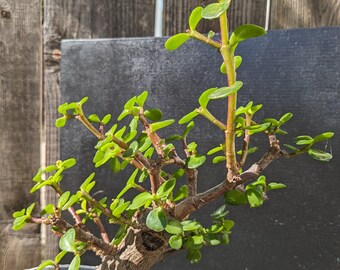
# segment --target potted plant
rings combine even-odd
[[[326,132],[314,137],[305,135],[296,137],[294,146],[288,145],[283,148],[277,137],[287,133],[281,127],[293,117],[289,111],[278,119],[268,118],[262,120],[255,117],[263,105],[256,105],[251,101],[245,106],[237,107],[237,96],[243,85],[237,78],[236,70],[242,64],[242,58],[236,54],[238,44],[246,39],[258,37],[267,33],[263,28],[249,24],[240,26],[229,36],[227,17],[230,0],[221,0],[204,7],[198,7],[193,10],[189,18],[189,29],[168,39],[164,47],[169,50],[175,50],[191,38],[201,41],[218,50],[222,55],[220,72],[226,75],[226,86],[208,88],[198,98],[198,106],[179,120],[179,124],[184,125],[182,133],[163,138],[159,135],[159,130],[167,128],[174,123],[175,119],[161,120],[161,111],[147,107],[148,92],[145,91],[129,99],[114,124],[109,125],[111,118],[110,113],[101,119],[96,114],[86,115],[84,104],[88,101],[87,96],[78,102],[65,103],[59,106],[58,110],[62,115],[56,122],[56,126],[62,128],[68,120],[78,120],[98,139],[94,159],[95,167],[99,167],[109,162],[112,170],[117,172],[131,166],[135,168],[122,190],[113,198],[95,199],[91,192],[96,182],[94,173],[88,176],[74,194],[61,188],[60,183],[64,172],[76,165],[76,160],[71,158],[40,169],[33,179],[34,185],[30,192],[36,192],[45,185],[55,190],[59,197],[57,204],[48,204],[41,212],[39,216],[32,215],[35,204],[13,214],[15,219],[13,229],[19,230],[28,222],[50,225],[53,233],[60,237],[59,244],[61,251],[53,260],[44,261],[37,269],[45,269],[48,265],[61,270],[60,260],[68,253],[74,254],[73,260],[67,268],[72,270],[81,269],[81,255],[88,250],[93,250],[103,261],[96,269],[113,269],[117,270],[136,269],[147,270],[168,256],[181,250],[186,250],[189,262],[194,263],[200,262],[202,246],[229,244],[229,237],[235,222],[227,218],[226,204],[239,205],[247,204],[251,207],[258,207],[262,205],[273,190],[284,188],[284,184],[267,181],[262,172],[274,161],[281,158],[289,158],[306,153],[319,161],[329,161],[333,156],[314,147],[316,143],[332,138],[333,132]],[[201,193],[197,193],[197,176],[206,159],[190,136],[190,132],[194,127],[194,119],[199,121],[199,116],[208,119],[211,123],[213,132],[219,131],[225,135],[225,140],[219,145],[209,151],[206,155],[218,155],[214,158],[213,163],[225,162],[225,178],[217,185]],[[220,197],[224,198],[225,203],[211,214],[211,225],[205,226],[191,216],[195,211]],[[249,147],[251,138],[256,135],[266,136],[269,145],[260,160],[246,167],[247,156],[258,149]],[[214,39],[214,33],[202,34],[195,30],[201,19],[220,20],[220,37]],[[226,111],[228,117],[225,122],[220,120],[221,116],[214,116],[207,107],[217,99],[226,99],[228,104]],[[114,238],[110,239],[102,222],[102,217],[118,229]],[[87,227],[88,222],[93,222],[99,230],[101,237],[96,237]],[[131,189],[138,193],[134,198],[127,200],[127,193]],[[72,215],[73,223],[69,222],[63,217],[66,210]],[[131,122],[128,126],[119,126],[124,118],[130,118]],[[236,149],[236,140],[242,141],[242,149]],[[179,183],[182,175],[187,180],[185,185]],[[172,141],[180,141],[179,147]]]

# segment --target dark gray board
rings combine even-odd
[[[271,31],[264,37],[247,41],[239,45],[236,53],[243,56],[243,62],[238,71],[238,79],[245,83],[239,95],[239,105],[244,105],[250,100],[265,105],[255,119],[270,117],[278,118],[287,111],[294,112],[294,118],[286,125],[289,135],[280,138],[283,143],[291,143],[293,137],[304,134],[316,135],[325,131],[333,131],[337,133],[332,140],[319,146],[332,151],[334,158],[330,163],[317,162],[306,155],[289,160],[281,160],[274,163],[264,172],[269,181],[283,182],[289,186],[286,190],[274,191],[263,207],[256,209],[245,207],[230,207],[229,218],[235,221],[230,245],[226,246],[205,248],[202,253],[202,261],[196,265],[191,265],[186,261],[184,252],[171,257],[152,269],[230,269],[237,270],[340,269],[340,158],[339,133],[340,99],[339,95],[340,55],[340,28],[323,28],[280,31]],[[66,40],[62,42],[61,85],[62,102],[78,101],[85,96],[91,97],[84,110],[89,114],[96,113],[100,116],[110,113],[116,118],[126,100],[146,89],[150,92],[147,106],[161,108],[165,118],[179,118],[196,107],[199,94],[207,88],[225,85],[225,78],[218,71],[221,60],[218,51],[193,40],[173,53],[163,49],[165,38],[143,38],[138,39]],[[93,171],[97,171],[98,187],[105,194],[116,194],[127,178],[127,174],[113,175],[106,166],[95,170],[91,163],[96,141],[91,134],[76,122],[63,128],[61,134],[61,155],[63,159],[76,156],[79,165],[64,180],[65,189],[73,190]],[[204,152],[221,142],[222,136],[217,128],[211,126],[206,120],[198,121],[191,137],[200,143],[198,149]],[[199,190],[202,191],[221,181],[225,173],[222,166],[211,166],[208,158],[206,169],[199,176]],[[208,212],[222,204],[221,200],[202,209],[196,216],[205,224],[209,224]],[[225,101],[214,101],[209,107],[221,120],[225,118]],[[253,146],[264,145],[266,139],[261,136],[252,142]],[[255,161],[261,156],[261,152],[254,154],[248,162]],[[91,258],[83,256],[83,263],[91,264]],[[183,129],[176,124],[175,133]]]

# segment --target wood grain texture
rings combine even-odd
[[[322,27],[331,26],[340,26],[340,0],[271,0],[270,27],[272,29],[306,28]]]
[[[231,5],[228,12],[230,31],[233,31],[237,27],[244,24],[255,24],[263,27],[265,26],[266,8],[266,0],[232,0]]]
[[[0,244],[0,269],[14,269],[21,270],[27,266],[33,266],[40,262],[40,255],[35,250],[22,248],[28,243],[27,237],[31,238],[30,243],[35,245],[39,252],[40,237],[35,227],[27,227],[25,235],[11,231],[12,217],[13,212],[28,206],[31,202],[39,200],[38,194],[30,195],[27,193],[32,185],[31,179],[39,168],[40,150],[41,70],[41,39],[40,0],[0,0],[0,137]]]
[[[154,20],[155,0],[121,0],[117,1],[105,0],[100,1],[84,0],[65,0],[49,1],[45,0],[44,5],[45,9],[44,14],[44,108],[44,134],[46,149],[43,162],[46,164],[52,164],[60,158],[59,137],[59,132],[55,125],[55,120],[59,117],[57,108],[60,103],[60,47],[61,39],[79,39],[102,38],[143,36],[153,36],[154,26]],[[50,258],[54,256],[58,249],[57,242],[54,236],[48,230],[50,229],[42,227],[42,236],[44,248],[44,258]],[[45,204],[56,201],[56,195],[50,189],[45,189],[42,194],[42,203]]]

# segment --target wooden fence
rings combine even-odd
[[[117,0],[113,1],[67,0],[44,1],[38,0],[0,0],[0,179],[0,269],[20,270],[37,265],[42,258],[52,257],[57,252],[57,243],[54,237],[35,226],[28,226],[24,231],[16,232],[11,231],[11,214],[15,211],[27,206],[30,201],[40,199],[35,195],[29,195],[27,191],[31,184],[31,180],[40,165],[54,163],[59,157],[59,134],[54,125],[60,96],[60,43],[62,39],[153,36],[154,24],[155,0]],[[229,15],[231,30],[243,23],[253,23],[273,29],[312,27],[340,26],[340,2],[336,0],[238,0],[232,2]],[[170,35],[187,29],[186,17],[196,5],[207,5],[212,0],[164,0],[163,35]],[[55,196],[47,190],[40,195],[41,204],[55,200]],[[216,30],[216,23],[204,22],[200,27],[200,31]]]

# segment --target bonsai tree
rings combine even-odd
[[[284,184],[272,182],[268,183],[262,173],[273,161],[282,158],[289,158],[306,153],[319,161],[329,161],[333,155],[314,148],[315,143],[332,138],[333,132],[327,132],[314,137],[305,135],[296,137],[294,141],[295,145],[281,145],[278,136],[287,134],[281,127],[294,116],[289,112],[278,118],[256,119],[256,113],[262,106],[250,102],[243,106],[237,107],[237,95],[243,84],[237,77],[236,69],[243,63],[241,56],[236,55],[238,44],[246,39],[258,37],[267,33],[263,28],[250,24],[240,26],[229,36],[227,13],[231,0],[220,0],[203,8],[199,6],[193,10],[189,18],[189,29],[168,39],[164,47],[169,50],[175,50],[191,38],[205,43],[222,53],[220,72],[226,76],[226,87],[213,87],[202,92],[198,99],[198,106],[178,121],[183,127],[183,132],[164,138],[160,137],[159,130],[174,124],[175,119],[161,120],[162,114],[160,110],[148,108],[147,103],[148,91],[129,99],[115,122],[110,125],[111,117],[110,113],[101,119],[96,114],[86,115],[84,109],[87,97],[77,102],[66,103],[59,106],[58,110],[62,116],[56,120],[56,126],[62,128],[68,120],[78,120],[98,139],[93,160],[96,168],[108,163],[114,174],[131,166],[135,169],[121,191],[110,198],[95,199],[91,191],[96,183],[95,173],[89,175],[74,194],[62,189],[60,184],[64,172],[76,164],[76,160],[71,158],[40,169],[33,179],[34,185],[30,192],[35,192],[44,186],[54,189],[59,198],[57,203],[45,206],[39,216],[33,215],[34,203],[27,208],[14,213],[14,230],[19,230],[27,223],[34,223],[50,225],[53,233],[60,238],[59,245],[61,251],[54,259],[42,262],[38,270],[50,265],[58,269],[60,260],[69,252],[75,255],[68,269],[74,270],[79,269],[82,254],[88,250],[94,251],[103,261],[97,269],[124,270],[147,270],[171,254],[184,249],[191,264],[200,262],[202,246],[229,244],[229,237],[235,222],[227,218],[227,205],[240,205],[247,204],[251,207],[258,207],[262,205],[272,190],[284,188]],[[200,167],[206,160],[206,156],[198,152],[197,145],[190,136],[190,132],[194,127],[194,119],[199,121],[200,117],[208,119],[211,123],[211,132],[223,132],[225,140],[205,154],[214,156],[213,163],[225,162],[225,178],[220,180],[219,184],[201,193],[197,193],[197,181]],[[191,218],[192,213],[220,197],[224,198],[225,204],[212,213],[207,213],[211,218],[211,226],[205,227],[197,220]],[[247,156],[258,149],[249,147],[251,138],[256,135],[265,136],[268,141],[268,148],[263,150],[261,159],[246,167]],[[221,36],[215,37],[213,32],[204,35],[196,31],[196,26],[202,19],[219,20]],[[227,103],[226,109],[227,121],[219,120],[226,115],[213,115],[208,109],[208,104],[213,103],[215,99],[225,99]],[[115,236],[110,238],[103,225],[103,220],[118,228]],[[95,224],[100,232],[101,238],[95,236],[87,227],[90,222]],[[73,218],[72,223],[65,218],[67,210]],[[241,140],[241,149],[236,148],[236,140]],[[120,121],[124,119],[131,121],[127,126]],[[134,190],[137,195],[131,198],[130,190]]]

